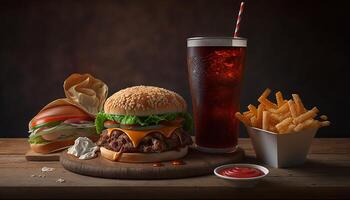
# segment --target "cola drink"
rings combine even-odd
[[[235,150],[237,146],[239,121],[235,118],[234,114],[239,110],[239,100],[246,52],[247,40],[242,38],[222,37],[198,37],[187,39],[188,61],[188,72],[191,91],[195,126],[195,141],[199,150],[212,153],[220,153],[231,152]]]

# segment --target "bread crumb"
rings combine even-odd
[[[45,167],[46,166],[42,167],[41,171],[44,172],[50,172],[55,170],[55,168]]]
[[[55,181],[61,183],[62,183],[66,181],[62,178],[60,178]]]

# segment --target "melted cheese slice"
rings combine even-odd
[[[168,126],[158,129],[140,130],[132,130],[117,128],[111,128],[107,129],[109,137],[113,130],[118,130],[123,132],[128,135],[128,136],[132,142],[134,147],[137,147],[144,137],[153,132],[158,132],[160,133],[167,138],[171,137],[172,133],[177,129],[181,127],[182,126]]]

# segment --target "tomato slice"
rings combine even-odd
[[[56,121],[63,121],[67,119],[79,119],[89,121],[93,120],[92,119],[92,118],[88,116],[55,116],[53,117],[47,117],[39,119],[35,121],[31,122],[31,127],[34,127],[39,125],[43,123],[51,122]]]
[[[105,122],[104,120],[104,125],[107,126],[109,125],[120,124],[116,121],[110,120],[106,120]]]
[[[45,127],[52,127],[57,125],[61,123],[63,121],[52,121],[50,122],[42,123],[35,126],[31,127],[32,130],[34,130]]]
[[[112,128],[119,127],[119,123],[116,121],[111,120],[107,120],[105,121],[104,122],[104,127],[107,128]]]

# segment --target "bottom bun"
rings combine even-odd
[[[65,140],[52,142],[43,144],[30,144],[31,149],[35,152],[38,153],[46,154],[51,153],[65,149],[73,145],[75,141],[75,139],[68,139],[70,140]],[[89,136],[88,138],[94,142],[98,140],[99,137],[97,136]]]
[[[186,146],[182,148],[181,148],[177,151],[174,150],[157,153],[121,153],[106,149],[107,148],[101,147],[100,148],[101,156],[107,159],[112,161],[125,162],[138,163],[159,162],[173,160],[179,159],[187,155],[188,151],[188,147]]]

